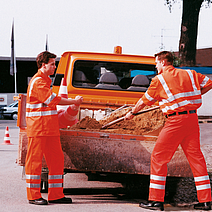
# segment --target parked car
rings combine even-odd
[[[3,114],[2,114],[4,118],[7,117],[9,117],[14,120],[17,120],[18,108],[18,101],[11,103],[9,106],[5,107],[3,107]]]

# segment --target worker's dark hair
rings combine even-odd
[[[169,65],[173,65],[173,54],[171,52],[167,51],[162,51],[154,55],[154,56],[159,58],[157,59],[161,61],[162,60],[167,60],[167,62]]]
[[[38,69],[39,69],[41,68],[43,63],[47,64],[48,63],[50,58],[54,58],[58,57],[54,54],[47,51],[43,51],[45,52],[41,52],[40,55],[39,53],[36,59]]]

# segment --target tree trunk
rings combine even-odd
[[[202,3],[205,0],[183,0],[183,10],[181,28],[181,35],[179,45],[179,57],[183,66],[195,66],[196,64],[196,46],[197,38],[198,24],[199,14]]]

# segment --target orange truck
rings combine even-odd
[[[150,56],[127,55],[121,53],[121,47],[116,47],[113,53],[66,52],[62,55],[57,69],[52,88],[53,92],[58,93],[62,77],[66,79],[67,83],[68,97],[73,99],[77,95],[83,96],[84,100],[80,106],[79,119],[86,110],[93,113],[100,110],[107,114],[107,112],[121,107],[124,105],[133,106],[148,88],[152,78],[156,75],[155,62],[154,57]],[[119,134],[107,133],[103,130],[99,132],[64,129],[60,129],[61,144],[64,152],[65,163],[64,173],[71,172],[87,173],[89,179],[100,178],[104,177],[104,180],[120,182],[132,191],[136,187],[148,190],[148,183],[150,171],[150,159],[151,155],[157,135],[141,135]],[[186,197],[181,194],[178,190],[186,179],[187,188],[182,188],[188,190],[184,192],[187,194],[195,189],[192,178],[193,176],[186,158],[180,146],[168,165],[168,173],[167,186],[169,198],[175,198],[175,201],[182,199],[186,202]],[[18,164],[24,167],[27,148],[27,142],[25,116],[25,108],[26,98],[23,94],[19,105],[18,120],[17,122],[20,129],[19,140],[19,147]],[[44,160],[43,162],[42,182],[46,189],[48,186],[47,179],[48,171]],[[208,150],[208,146],[202,146],[202,149],[205,153],[208,164],[208,172],[211,173],[212,169]],[[187,201],[191,200],[189,196]]]

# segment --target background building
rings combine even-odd
[[[36,58],[22,57],[16,57],[16,71],[17,69],[16,77],[17,89],[17,93],[26,93],[27,91],[28,84],[31,78],[37,71],[37,69]],[[4,94],[4,96],[7,95],[7,105],[13,102],[13,97],[15,94],[15,80],[14,76],[10,75],[10,57],[0,57],[0,94]],[[60,58],[56,58],[56,65],[57,67]],[[1,101],[0,103],[0,108],[1,106]]]

